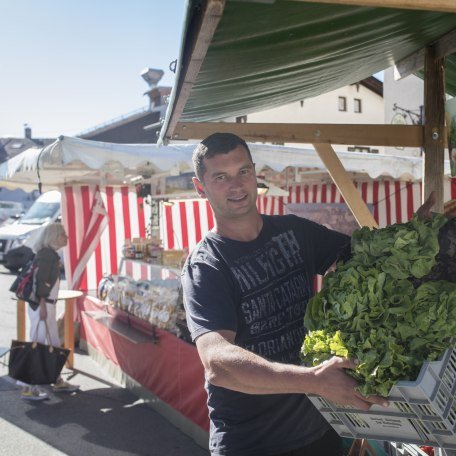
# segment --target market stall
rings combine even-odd
[[[153,145],[114,145],[65,137],[43,150],[29,150],[0,166],[2,185],[47,189],[58,188],[62,194],[62,219],[71,240],[64,256],[69,287],[84,290],[85,296],[78,300],[76,313],[80,326],[81,344],[116,377],[145,396],[153,398],[153,405],[204,446],[208,427],[202,367],[195,349],[188,341],[179,290],[179,270],[185,248],[192,248],[212,226],[213,218],[207,200],[189,198],[187,189],[169,194],[166,186],[161,188],[160,179],[170,174],[185,175],[190,168],[192,145],[157,148]],[[375,178],[392,179],[391,188],[397,185],[401,197],[395,201],[407,200],[407,183],[420,178],[421,159],[408,159],[371,155],[368,160],[359,153],[340,153],[340,158],[351,172],[365,176],[365,182],[360,184],[363,196],[368,203],[382,199],[384,185],[377,185]],[[297,203],[342,202],[343,198],[334,186],[326,180],[291,187],[283,196],[265,196],[257,198],[260,212],[268,214],[285,213],[287,205]],[[252,144],[252,153],[259,169],[266,166],[279,172],[290,166],[304,166],[323,171],[325,166],[314,151]],[[138,194],[138,176],[153,186],[152,175],[157,177],[154,194]],[[152,240],[151,227],[154,220],[158,224],[159,242]],[[393,202],[387,217],[394,218],[397,211]],[[413,207],[419,199],[415,190]]]
[[[388,177],[373,179],[366,175],[364,178],[360,177],[354,182],[363,200],[369,207],[380,228],[393,223],[399,223],[408,221],[421,204],[422,183],[418,180],[401,180]],[[166,249],[172,249],[193,248],[203,235],[212,227],[213,221],[212,213],[206,200],[181,200],[171,200],[172,204],[164,207],[161,227],[163,244]],[[286,197],[260,197],[257,204],[261,213],[275,215],[287,214],[287,206],[291,204],[303,204],[308,205],[324,203],[328,205],[345,203],[343,197],[335,184],[331,182],[328,175],[328,179],[316,181],[311,180],[290,186]],[[456,197],[456,189],[448,175],[444,184],[445,202]],[[369,161],[370,156],[363,157],[365,161]]]
[[[153,405],[202,443],[208,425],[204,410],[203,374],[194,347],[178,337],[164,312],[177,308],[179,284],[176,273],[162,267],[160,258],[155,258],[155,265],[145,261],[151,256],[128,258],[124,245],[143,245],[145,238],[150,238],[151,204],[146,202],[147,196],[139,196],[137,190],[138,176],[142,181],[147,176],[184,172],[189,169],[192,146],[160,149],[153,145],[122,145],[85,141],[74,138],[60,138],[53,145],[43,149],[31,149],[0,165],[0,178],[4,186],[44,190],[59,188],[62,195],[62,221],[69,236],[69,244],[65,251],[65,268],[68,287],[84,291],[84,296],[78,300],[75,315],[80,327],[80,343],[124,384],[141,389],[141,395],[154,398]],[[97,298],[98,286],[105,275],[115,277],[129,278],[129,291],[145,278],[154,297],[161,292],[160,299],[161,307],[155,319],[144,319],[144,313],[137,311],[135,293],[130,298],[130,305],[110,294],[108,302]]]
[[[333,182],[329,194],[334,195],[337,188],[359,225],[371,228],[408,219],[413,210],[433,191],[437,196],[436,212],[443,212],[444,202],[455,196],[451,189],[454,184],[444,176],[444,156],[450,133],[449,124],[445,125],[445,94],[455,95],[456,7],[453,1],[366,0],[252,1],[207,0],[203,3],[189,0],[175,87],[160,136],[164,145],[172,140],[201,139],[215,132],[235,133],[247,140],[262,142],[311,143],[324,163]],[[221,119],[242,117],[249,113],[312,97],[358,81],[394,65],[401,76],[417,72],[424,75],[424,124],[411,126],[387,125],[351,125],[220,122]],[[421,179],[403,186],[400,182],[360,182],[356,183],[333,149],[333,144],[422,147],[424,152],[424,173]],[[429,442],[454,451],[456,429],[452,420],[443,424],[443,415],[434,402],[421,402],[448,439],[431,439],[424,421],[407,412],[417,404],[419,394],[415,391],[414,396],[405,395],[404,423],[384,411],[369,422],[369,414],[358,413],[345,418],[360,425],[355,433],[338,427],[340,419],[326,403],[319,408],[327,413],[328,421],[344,436],[368,438],[380,436],[382,440],[406,440],[410,443]],[[309,194],[326,196],[322,201],[330,201],[327,190],[319,182],[295,191],[296,198],[309,199]],[[433,389],[438,397],[446,379],[452,376],[451,366],[443,374],[444,380],[434,380]],[[412,453],[399,443],[398,454],[420,454],[418,449]],[[406,425],[418,430],[413,437],[407,436]],[[382,432],[376,432],[384,422]]]
[[[65,266],[71,286],[78,281],[78,289],[95,291],[104,274],[117,274],[126,239],[143,239],[151,236],[150,227],[154,223],[164,250],[182,250],[187,247],[192,248],[212,225],[212,215],[206,200],[191,199],[196,195],[188,187],[189,173],[192,169],[191,156],[194,145],[186,143],[163,146],[138,144],[128,145],[97,142],[62,136],[54,143],[43,149],[29,149],[0,165],[0,182],[3,187],[47,190],[59,188],[62,192],[62,217],[70,236],[69,246],[65,253]],[[372,204],[372,214],[380,226],[409,218],[411,212],[419,206],[420,197],[419,184],[423,176],[423,158],[386,156],[341,151],[337,155],[346,170],[356,176],[361,190],[360,195],[368,204]],[[343,198],[340,191],[332,182],[323,162],[314,150],[249,143],[258,171],[266,167],[279,173],[290,166],[307,168],[324,172],[323,177],[317,181],[309,179],[302,183],[293,185],[279,197],[272,190],[257,200],[261,213],[271,214],[284,213],[286,204],[304,202],[341,202]],[[167,193],[166,176],[186,176],[186,187],[179,189],[174,187],[172,193]],[[449,160],[444,163],[446,199],[451,196]],[[150,182],[149,193],[139,197],[137,185]],[[128,265],[129,270],[141,267]]]
[[[361,225],[372,226],[407,219],[420,201],[419,183],[398,181],[359,181],[360,193],[346,177],[347,165],[331,148],[330,143],[412,146],[427,145],[425,194],[437,189],[440,207],[450,188],[443,180],[443,159],[444,127],[439,104],[443,98],[440,83],[438,92],[431,84],[426,87],[438,103],[426,102],[426,127],[377,126],[275,125],[196,123],[214,120],[300,99],[360,80],[432,44],[438,43],[436,54],[426,51],[427,79],[436,82],[442,59],[454,48],[454,19],[453,1],[426,2],[426,11],[415,11],[415,2],[403,2],[409,10],[369,8],[365,5],[398,7],[398,1],[357,1],[365,8],[343,5],[309,5],[305,2],[264,2],[209,0],[205,2],[189,2],[177,82],[162,134],[162,140],[201,138],[214,131],[233,131],[250,140],[313,143],[335,184],[318,182],[293,187],[290,196],[261,198],[258,203],[263,213],[280,213],[290,203],[346,201]],[[86,290],[97,290],[103,274],[112,274],[114,283],[121,288],[99,289],[98,296],[87,296],[78,303],[82,325],[81,336],[93,354],[127,383],[147,390],[154,397],[154,404],[197,440],[202,441],[207,427],[202,368],[194,348],[181,340],[173,327],[158,328],[157,320],[147,321],[137,299],[142,289],[122,281],[119,276],[130,276],[136,282],[152,279],[160,284],[175,280],[173,267],[146,262],[144,257],[121,260],[127,238],[135,254],[144,250],[142,239],[147,238],[146,229],[155,209],[137,196],[133,178],[168,172],[176,167],[180,173],[190,169],[188,149],[182,162],[175,159],[180,147],[162,149],[146,146],[103,145],[99,148],[93,143],[64,138],[48,148],[32,151],[23,163],[11,163],[1,179],[14,180],[13,165],[21,166],[32,188],[56,185],[63,193],[63,221],[72,239],[65,256],[70,285]],[[211,216],[205,201],[181,201],[163,207],[164,250],[190,248],[211,226]],[[286,151],[273,148],[275,155],[264,161],[269,164],[286,157]],[[300,151],[291,163],[295,165],[308,157]],[[311,26],[317,17],[321,26],[319,37]],[[158,160],[169,160],[165,166],[156,166]],[[201,220],[201,224],[190,225],[187,220]],[[450,88],[454,90],[454,78],[450,78]],[[169,291],[177,288],[159,285]],[[256,21],[260,12],[264,20]]]
[[[162,176],[185,174],[192,169],[191,156],[194,144],[173,145],[158,147],[154,145],[127,145],[104,143],[64,137],[44,149],[31,149],[0,165],[0,180],[3,186],[45,190],[58,188],[62,190],[63,220],[70,234],[70,244],[65,257],[67,274],[71,282],[79,281],[78,288],[95,291],[103,275],[117,273],[126,239],[141,239],[151,235],[152,199],[137,194],[137,181],[157,177],[155,189],[150,191],[160,204],[154,206],[155,221],[164,250],[180,250],[193,247],[212,225],[212,216],[208,203],[204,200],[192,199],[194,193],[188,188],[166,195],[166,187],[161,187],[159,180]],[[355,183],[361,188],[360,197],[371,206],[373,218],[381,226],[410,218],[411,213],[420,205],[420,183],[423,176],[423,159],[343,152],[338,152],[338,156],[345,169],[356,177]],[[289,166],[303,167],[324,172],[323,177],[316,181],[311,179],[290,186],[284,196],[272,196],[258,197],[258,207],[263,214],[284,214],[288,203],[343,202],[343,196],[326,171],[325,165],[314,150],[251,143],[252,154],[259,170],[266,166],[279,173]],[[444,162],[445,184],[445,200],[455,196],[456,188],[451,189],[449,160]],[[128,270],[141,268],[137,265],[127,265]]]
[[[44,151],[27,151],[14,162],[0,166],[0,174],[8,186],[36,186],[41,180],[43,189],[58,188],[62,191],[62,219],[70,236],[70,242],[65,254],[68,284],[85,292],[85,296],[78,300],[76,316],[80,325],[80,344],[115,377],[144,396],[150,398],[157,409],[204,446],[208,427],[203,370],[194,346],[190,344],[183,313],[180,291],[179,274],[185,249],[191,249],[213,225],[213,215],[206,200],[189,198],[189,192],[142,196],[138,193],[137,180],[125,184],[129,178],[144,174],[160,162],[161,155],[165,155],[171,169],[178,161],[184,175],[190,165],[190,156],[193,145],[169,149],[164,147],[148,170],[132,169],[132,163],[144,163],[142,146],[129,148],[123,164],[112,149],[120,146],[65,138]],[[339,153],[347,169],[358,176],[360,193],[380,225],[408,219],[420,203],[420,183],[422,160],[414,158],[407,159],[354,153]],[[284,196],[262,196],[257,201],[260,212],[267,214],[283,214],[293,205],[341,204],[343,197],[327,175],[323,179],[292,185]],[[280,172],[289,166],[306,166],[323,172],[325,168],[315,151],[252,144],[255,162]],[[159,243],[150,236],[154,210],[158,210]],[[105,150],[110,150],[110,161],[93,161],[93,156],[102,157]],[[169,173],[164,165],[157,173],[161,176]],[[450,192],[449,179],[445,191]],[[175,150],[180,152],[171,159]],[[100,184],[101,174],[105,182]]]
[[[189,1],[176,82],[171,95],[171,101],[160,136],[162,141],[203,138],[215,131],[237,133],[246,140],[295,143],[312,143],[360,224],[366,226],[376,226],[374,221],[351,183],[333,150],[332,144],[376,145],[410,147],[425,147],[425,175],[423,193],[438,192],[438,212],[443,211],[443,158],[448,132],[445,128],[445,92],[455,94],[455,7],[451,0],[436,2],[420,2],[391,0],[386,3],[375,0],[276,1],[266,2],[208,0],[203,7],[196,1]],[[416,71],[425,76],[425,125],[345,125],[298,123],[231,123],[219,121],[318,95],[361,80],[393,65],[401,78]]]

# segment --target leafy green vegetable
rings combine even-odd
[[[309,331],[304,341],[301,352],[305,364],[316,365],[334,356],[340,356],[358,359],[359,363],[355,371],[350,372],[360,383],[359,390],[363,395],[378,394],[387,397],[393,383],[399,380],[415,379],[424,361],[437,359],[456,335],[456,283],[441,280],[424,282],[416,281],[429,274],[436,264],[436,257],[439,251],[438,231],[448,221],[443,215],[435,215],[431,220],[421,221],[415,217],[409,222],[375,230],[363,228],[354,233],[352,239],[352,258],[325,277],[323,289],[309,302],[304,322]]]

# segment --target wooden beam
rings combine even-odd
[[[424,170],[423,193],[423,201],[427,198],[432,191],[436,191],[437,201],[433,211],[443,213],[443,187],[444,165],[444,151],[446,135],[445,124],[445,83],[444,62],[444,58],[436,58],[434,47],[427,47],[425,54],[424,104],[425,123],[424,126]]]
[[[64,327],[64,347],[70,350],[70,352],[66,363],[67,367],[72,369],[74,366],[74,316],[75,298],[72,298],[65,300]]]
[[[27,340],[26,333],[26,305],[25,301],[21,300],[17,300],[17,340],[21,341],[25,341]]]
[[[394,79],[399,80],[413,74],[418,71],[424,67],[424,49],[420,49],[420,50],[396,63],[394,66]]]
[[[169,119],[165,136],[171,139],[175,127],[182,113],[191,91],[192,87],[196,80],[207,51],[224,10],[225,0],[208,0],[200,19],[200,25],[191,45],[193,47],[189,50],[188,54],[180,64],[183,69],[183,75],[179,79],[179,85],[176,95],[176,99],[173,110]]]
[[[398,80],[410,75],[423,68],[424,67],[425,53],[425,49],[422,49],[395,64],[395,79]],[[436,58],[443,58],[455,53],[456,53],[456,29],[455,29],[445,35],[433,44]]]
[[[225,122],[187,123],[179,122],[176,127],[172,138],[173,140],[202,139],[215,132],[229,132],[237,134],[247,141],[295,143],[322,143],[365,146],[383,146],[422,147],[424,130],[421,125],[391,125],[369,124],[360,125],[350,124],[299,124],[281,123],[277,124],[267,123],[229,123]]]
[[[380,7],[419,10],[424,10],[438,12],[449,12],[451,13],[456,12],[456,2],[453,0],[294,0],[297,1],[302,1],[312,3],[327,3],[341,5],[363,6],[370,7]]]
[[[448,33],[431,45],[434,47],[435,57],[440,59],[456,53],[456,28]]]
[[[378,225],[373,216],[367,207],[361,196],[331,145],[327,144],[314,143],[313,145],[327,169],[331,177],[354,216],[360,227],[366,226],[370,228],[377,228]]]

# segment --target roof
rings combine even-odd
[[[9,159],[32,147],[43,147],[48,145],[55,141],[55,138],[31,138],[23,137],[21,138],[8,137],[4,138],[0,138],[0,163]]]
[[[372,76],[371,77],[363,79],[363,80],[359,82],[359,83],[378,95],[382,97],[383,97],[383,82]]]
[[[171,139],[176,122],[204,122],[238,116],[322,94],[359,81],[402,61],[409,56],[413,56],[427,46],[434,45],[437,53],[455,49],[456,3],[452,0],[436,0],[432,2],[416,2],[409,0],[325,0],[330,3],[299,0],[189,0],[177,77],[166,119],[160,135],[162,139]],[[446,89],[449,94],[456,94],[456,55],[446,58]],[[406,5],[409,9],[347,5],[343,3],[359,3],[379,5]]]
[[[157,141],[157,132],[161,125],[159,121],[166,110],[166,106],[162,106],[152,109],[146,108],[98,126],[77,136],[83,139],[115,143],[122,143],[126,144],[133,143],[153,143]],[[154,129],[154,125],[157,125]]]

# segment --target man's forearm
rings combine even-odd
[[[271,362],[238,346],[228,344],[220,349],[220,353],[216,353],[209,366],[206,366],[206,373],[208,381],[215,385],[245,393],[252,394],[304,393],[315,392],[315,378],[314,369],[305,367]]]
[[[360,395],[356,390],[357,382],[345,373],[346,369],[353,369],[357,366],[354,361],[338,357],[334,357],[321,365],[309,368],[300,366],[271,362],[258,355],[233,344],[235,333],[227,331],[205,333],[196,340],[198,351],[206,371],[207,380],[214,385],[248,394],[287,394],[292,393],[307,394],[312,393],[317,394],[342,405],[350,405],[367,411],[373,403],[385,405],[386,401],[380,397],[374,396],[367,398]]]

